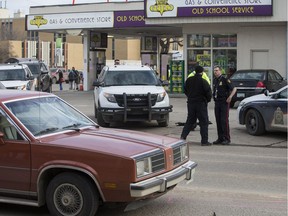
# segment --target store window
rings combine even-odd
[[[211,80],[213,79],[213,68],[216,64],[223,68],[222,73],[228,77],[229,77],[236,71],[237,59],[237,34],[192,34],[187,36],[187,70],[189,75],[193,71],[197,65],[203,66],[205,71]]]
[[[188,69],[188,74],[189,74],[194,71],[196,66],[199,65],[203,67],[205,72],[206,72],[210,79],[212,78],[211,67],[211,50],[209,49],[194,49],[192,50],[188,50],[187,56],[188,62],[187,61]]]
[[[202,34],[195,34],[191,35],[188,35],[188,47],[211,47],[211,35],[204,34],[200,35]]]

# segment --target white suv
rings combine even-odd
[[[169,120],[169,114],[172,110],[172,105],[169,104],[169,97],[163,86],[163,82],[157,77],[155,71],[147,66],[116,65],[111,67],[105,66],[102,70],[97,80],[93,83],[94,87],[95,115],[100,126],[109,127],[112,122],[144,121],[156,120],[159,126],[164,127],[168,126]]]
[[[29,90],[35,90],[35,84],[34,77],[28,66],[25,64],[1,64],[0,67],[0,80],[4,86],[8,89]]]

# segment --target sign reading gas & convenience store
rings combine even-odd
[[[223,16],[273,16],[272,0],[144,0],[145,4],[146,18],[176,17],[200,17]]]

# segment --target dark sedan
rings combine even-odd
[[[276,91],[281,88],[287,85],[287,81],[276,71],[272,69],[242,69],[244,70],[239,70],[234,73],[230,78],[230,79],[235,87],[237,88],[237,92],[234,96],[230,104],[231,107],[233,107],[236,101],[241,101],[245,98],[255,95],[264,93],[266,89],[272,92]]]
[[[263,94],[253,96],[245,99],[241,101],[237,109],[239,122],[242,125],[246,125],[247,132],[252,135],[261,135],[265,133],[265,131],[280,131],[287,132],[287,118],[288,86],[286,86],[273,93],[270,93],[267,91]]]

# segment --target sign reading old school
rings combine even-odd
[[[218,16],[272,16],[273,9],[272,6],[272,0],[145,0],[146,12],[146,17],[150,18],[157,17],[183,17]]]

